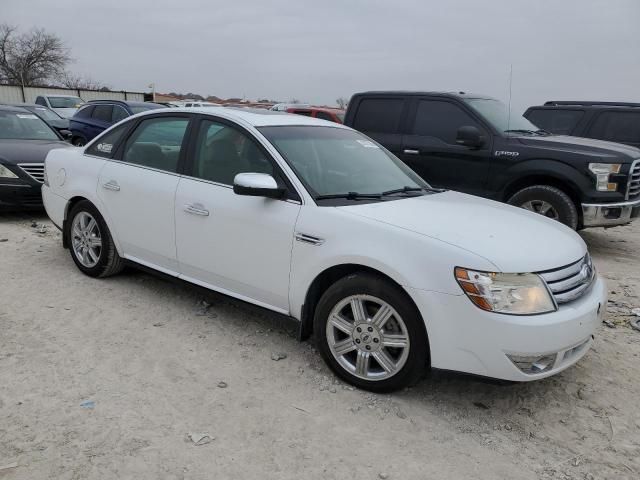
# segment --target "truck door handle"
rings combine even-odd
[[[403,153],[407,154],[416,155],[420,154],[420,151],[416,149],[405,149],[404,148]]]
[[[120,191],[120,187],[117,182],[118,181],[112,180],[111,180],[106,183],[102,184],[102,187],[108,190],[116,191]]]
[[[196,203],[194,204],[188,204],[184,206],[184,211],[191,214],[196,215],[205,216],[209,216],[210,212],[201,204],[200,203]]]

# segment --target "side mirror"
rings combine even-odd
[[[480,130],[476,127],[472,126],[463,126],[458,129],[456,139],[456,143],[459,145],[465,146],[473,148],[478,148],[484,145],[485,139],[481,134]]]
[[[285,190],[277,185],[276,181],[271,175],[262,173],[240,173],[235,176],[233,188],[234,193],[239,195],[272,198],[278,199],[284,196]]]

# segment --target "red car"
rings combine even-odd
[[[330,121],[341,124],[344,122],[345,111],[337,108],[319,107],[291,107],[286,110],[288,113],[292,113],[311,117]]]

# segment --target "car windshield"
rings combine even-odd
[[[53,111],[49,109],[42,107],[37,107],[32,109],[33,112],[45,120],[60,120],[61,118],[60,116]]]
[[[508,116],[508,107],[503,102],[494,99],[476,98],[468,98],[464,101],[475,110],[490,123],[500,132],[530,132],[534,133],[541,130],[522,116],[516,115]]]
[[[54,132],[46,123],[35,114],[25,111],[25,113],[9,111],[0,111],[0,139],[42,140],[60,140]]]
[[[416,194],[423,189],[430,189],[429,185],[397,158],[380,146],[362,134],[348,129],[319,126],[275,126],[259,128],[260,132],[272,143],[296,173],[312,195],[318,200],[327,196],[342,196],[350,200],[356,200],[362,196],[380,196],[387,193],[400,193],[411,191]]]
[[[79,97],[72,96],[64,97],[58,97],[50,96],[48,98],[51,108],[77,108],[85,102]]]
[[[135,114],[143,112],[154,109],[157,109],[166,108],[162,105],[161,105],[153,103],[148,103],[150,104],[129,105],[129,107],[133,114]]]

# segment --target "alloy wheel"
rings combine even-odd
[[[77,259],[84,267],[91,268],[95,267],[100,258],[102,247],[102,241],[100,229],[98,224],[94,217],[89,213],[85,211],[81,211],[74,217],[71,230],[71,241],[73,250]]]
[[[532,200],[524,203],[521,207],[528,210],[542,215],[555,220],[559,220],[559,215],[555,207],[549,203],[545,201],[541,200]]]
[[[331,353],[338,363],[347,371],[359,378],[371,381],[385,380],[397,374],[407,361],[410,344],[407,328],[402,318],[390,304],[376,297],[367,295],[352,295],[341,300],[332,310],[326,325],[326,336]]]

